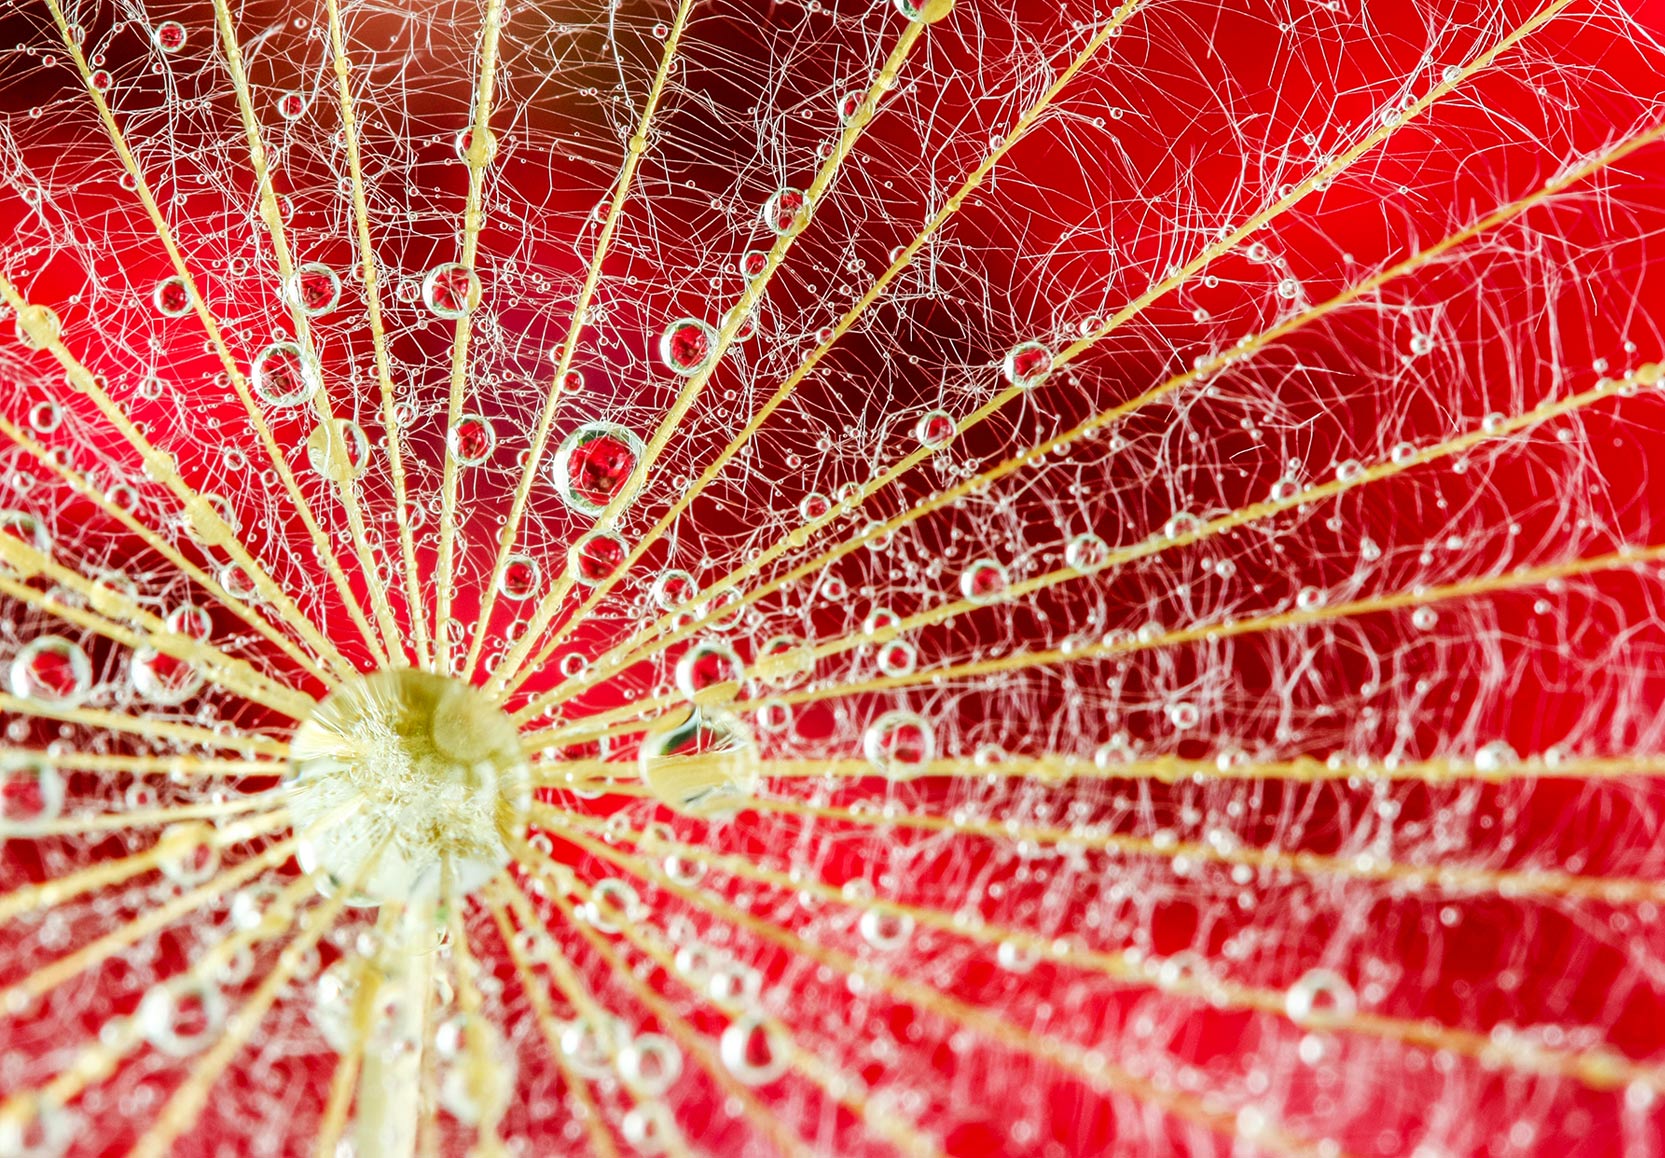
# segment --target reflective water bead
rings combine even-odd
[[[997,600],[1005,594],[1009,585],[1008,573],[1001,564],[991,559],[981,559],[970,563],[960,577],[959,584],[963,597],[971,602],[986,603]]]
[[[489,458],[496,446],[497,439],[495,430],[490,421],[481,415],[463,415],[449,432],[448,447],[458,463],[467,466],[478,466]]]
[[[623,539],[613,533],[597,531],[585,535],[569,546],[567,566],[569,576],[580,585],[592,586],[602,583],[618,572],[628,555],[629,550]]]
[[[1041,382],[1052,369],[1053,361],[1050,351],[1041,343],[1032,341],[1023,343],[1013,348],[1005,357],[1002,368],[1005,377],[1012,385],[1024,389],[1031,388]]]
[[[694,318],[682,318],[672,322],[664,331],[659,342],[659,357],[673,373],[683,377],[693,377],[708,369],[715,359],[718,337],[717,331],[707,323]]]
[[[84,700],[92,687],[92,670],[89,658],[79,645],[61,636],[47,635],[36,638],[24,646],[13,659],[9,672],[9,687],[12,695],[44,704],[73,706]]]
[[[807,221],[809,210],[809,201],[801,191],[790,188],[782,188],[770,196],[763,205],[761,215],[764,225],[778,235],[784,236],[792,233]]]
[[[166,317],[180,317],[192,309],[192,296],[184,278],[177,276],[173,276],[160,281],[153,290],[152,299],[157,310]]]
[[[735,1079],[748,1086],[756,1087],[775,1081],[785,1073],[789,1062],[789,1052],[777,1038],[769,1022],[757,1013],[746,1013],[735,1019],[722,1033],[719,1044],[719,1055],[724,1066]]]
[[[722,640],[701,640],[688,649],[679,660],[675,669],[675,684],[682,694],[698,704],[716,699],[731,700],[738,694],[738,686],[745,676],[744,665],[732,648]]]
[[[293,406],[307,401],[318,389],[322,382],[317,368],[296,342],[282,341],[267,346],[256,355],[251,368],[251,384],[257,397],[272,406]]]
[[[868,761],[882,773],[896,778],[921,774],[935,756],[935,737],[930,725],[919,715],[905,710],[893,710],[883,714],[868,725],[863,734],[863,752]]]
[[[680,1049],[668,1038],[659,1034],[648,1033],[636,1036],[618,1053],[617,1064],[620,1075],[628,1086],[639,1094],[654,1098],[661,1097],[669,1091],[681,1075],[683,1064]]]
[[[341,293],[340,277],[329,266],[319,263],[308,263],[295,270],[286,284],[285,295],[288,302],[309,317],[317,317],[328,313],[337,306]]]
[[[535,559],[523,554],[515,554],[507,559],[498,584],[499,593],[512,600],[525,600],[536,592],[541,584],[541,567]]]
[[[197,692],[204,683],[205,676],[195,665],[183,660],[162,654],[150,647],[139,647],[133,654],[129,668],[129,677],[135,691],[148,702],[164,706],[173,706],[184,702]]]
[[[350,420],[337,418],[317,426],[308,437],[306,445],[308,463],[313,470],[321,476],[337,483],[348,482],[360,478],[368,468],[370,453],[368,437],[358,425]]]
[[[684,570],[666,569],[656,577],[650,591],[652,600],[661,610],[672,611],[687,605],[698,592],[698,586],[693,576]]]
[[[478,304],[481,292],[480,280],[473,270],[461,263],[445,263],[430,270],[423,279],[421,290],[422,299],[427,308],[438,317],[449,320],[460,319]]]
[[[660,801],[675,809],[696,814],[718,813],[734,807],[752,792],[758,777],[756,746],[751,734],[737,717],[705,708],[695,708],[685,716],[671,714],[655,724],[644,738],[637,759],[642,780]]]
[[[1357,1007],[1356,997],[1350,984],[1337,973],[1327,968],[1314,968],[1305,973],[1287,992],[1285,1008],[1290,1020],[1302,1024],[1331,1017],[1344,1020],[1353,1016]]]
[[[22,753],[12,753],[0,763],[0,830],[14,830],[53,820],[61,814],[65,797],[65,783],[57,769],[44,761],[22,758]]]
[[[157,25],[153,34],[154,41],[163,52],[171,54],[179,51],[186,45],[187,35],[185,27],[177,21],[167,20]]]
[[[1079,571],[1093,571],[1105,566],[1109,558],[1109,548],[1103,539],[1093,533],[1082,533],[1072,538],[1065,547],[1065,560],[1067,565]]]
[[[956,431],[956,425],[951,415],[942,410],[932,410],[922,415],[917,421],[913,429],[914,436],[923,448],[934,451],[943,448],[952,440]]]
[[[292,91],[284,93],[278,98],[277,107],[280,116],[289,121],[297,120],[305,114],[308,104],[305,94]]]
[[[582,514],[599,515],[623,490],[645,449],[641,439],[624,427],[604,421],[581,425],[564,438],[552,462],[551,473],[557,491],[568,506]]]
[[[915,926],[914,920],[910,915],[893,913],[878,909],[869,909],[862,913],[858,923],[858,928],[864,940],[875,949],[884,952],[894,951],[903,947],[911,937]]]

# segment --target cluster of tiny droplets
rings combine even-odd
[[[1410,0],[1406,3],[1022,0],[10,0],[0,14],[0,1156],[754,1155],[949,1158],[1191,1154],[1418,1157],[1665,1154],[1664,528],[1654,526],[1650,466],[1662,442],[1665,47],[1625,0]]]

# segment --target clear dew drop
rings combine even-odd
[[[920,416],[913,428],[914,437],[924,449],[932,451],[940,450],[952,441],[957,428],[955,421],[949,413],[943,410],[932,410]]]
[[[612,423],[595,422],[581,425],[564,437],[551,464],[551,476],[559,495],[570,508],[582,514],[598,516],[622,493],[644,450],[642,439],[626,428]]]
[[[682,377],[693,377],[710,368],[716,357],[718,342],[718,332],[707,323],[695,318],[683,318],[672,322],[664,331],[659,342],[659,356],[664,365],[675,374]]]
[[[767,198],[761,210],[761,218],[764,225],[778,236],[787,236],[802,228],[807,221],[811,207],[807,198],[801,191],[791,188],[782,188]]]
[[[1053,369],[1053,356],[1043,343],[1031,341],[1022,343],[1007,353],[1002,365],[1003,375],[1010,384],[1021,389],[1029,389],[1041,383]]]
[[[542,582],[541,568],[537,560],[525,554],[516,554],[508,557],[498,582],[498,593],[506,598],[518,601],[528,599],[540,589]]]
[[[165,53],[174,54],[183,49],[187,41],[187,33],[185,27],[177,21],[169,20],[158,23],[153,34],[154,43]]]
[[[93,674],[90,659],[79,645],[62,636],[46,635],[30,641],[13,658],[9,671],[8,685],[12,695],[38,703],[57,706],[74,706],[85,700],[92,687]]]
[[[572,580],[582,586],[595,586],[605,582],[619,572],[629,554],[629,548],[621,537],[610,532],[596,531],[582,536],[569,547],[567,559],[567,573]]]
[[[497,437],[495,429],[490,421],[481,415],[463,415],[450,430],[448,438],[448,448],[454,459],[463,466],[479,466],[489,459],[497,444]]]
[[[161,706],[175,706],[188,700],[200,690],[205,681],[204,673],[196,666],[186,661],[162,654],[148,646],[135,649],[129,667],[129,677],[135,692],[147,702]]]
[[[1289,1018],[1297,1024],[1307,1024],[1318,1018],[1350,1018],[1356,1011],[1357,1003],[1353,989],[1344,978],[1332,970],[1324,968],[1314,968],[1303,974],[1287,992],[1285,1006]]]
[[[353,481],[363,476],[369,466],[370,448],[368,438],[360,426],[350,420],[338,418],[318,425],[307,438],[306,447],[308,464],[314,472],[334,483],[341,484]]]
[[[445,320],[460,319],[476,307],[480,299],[481,287],[477,274],[463,263],[445,263],[431,269],[424,277],[421,286],[421,299],[431,313]]]
[[[738,695],[739,685],[745,677],[744,665],[731,646],[722,640],[706,639],[695,643],[678,660],[674,675],[676,686],[681,693],[696,704],[732,700]]]
[[[322,383],[316,366],[295,342],[281,341],[267,346],[256,355],[251,367],[251,385],[256,396],[269,405],[283,407],[298,405],[310,399]]]
[[[698,815],[719,814],[734,809],[752,794],[759,776],[756,743],[751,733],[736,715],[697,707],[683,714],[672,714],[657,722],[644,737],[637,757],[641,779],[659,800],[675,810]]]
[[[1109,559],[1109,547],[1102,538],[1089,532],[1074,536],[1068,543],[1065,550],[1065,561],[1068,566],[1078,571],[1095,571],[1106,565]]]
[[[893,710],[883,714],[868,725],[863,734],[863,752],[868,761],[882,774],[895,778],[902,778],[922,774],[935,756],[935,737],[932,728],[920,715],[904,710]]]
[[[337,306],[341,295],[341,280],[333,269],[321,263],[308,263],[294,270],[285,286],[284,298],[287,302],[308,317],[318,317],[329,313]]]
[[[858,929],[864,941],[879,952],[892,952],[903,948],[911,938],[915,927],[914,918],[908,915],[871,908],[863,912],[858,922]]]
[[[192,295],[184,279],[178,276],[171,276],[157,283],[152,294],[152,300],[155,307],[164,317],[174,318],[182,316],[191,311],[193,302]]]
[[[748,1086],[759,1087],[775,1081],[785,1073],[789,1063],[789,1053],[774,1032],[769,1021],[759,1014],[747,1013],[735,1019],[722,1033],[719,1044],[719,1055],[724,1066],[735,1079]]]
[[[639,1094],[652,1098],[663,1097],[674,1085],[684,1069],[681,1050],[669,1038],[659,1034],[648,1033],[635,1036],[619,1052],[617,1059],[618,1074],[630,1088]]]
[[[0,766],[0,831],[26,829],[30,826],[52,821],[61,815],[65,799],[65,785],[62,776],[54,766],[44,762],[10,756]]]
[[[993,559],[980,559],[969,564],[960,576],[959,585],[962,596],[969,601],[977,603],[989,603],[997,601],[1005,595],[1009,587],[1009,578],[1003,565]]]
[[[217,986],[200,980],[188,980],[182,984],[171,982],[154,986],[140,1003],[136,1016],[138,1025],[146,1040],[157,1050],[172,1057],[187,1057],[207,1047],[218,1035],[226,1017],[226,1001]]]

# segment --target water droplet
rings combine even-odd
[[[49,635],[36,638],[23,647],[13,659],[9,672],[10,694],[40,703],[73,706],[85,699],[92,686],[92,670],[90,660],[79,645],[61,636]]]
[[[683,607],[690,603],[698,592],[698,585],[693,576],[684,570],[668,569],[657,575],[651,589],[651,598],[661,610],[672,611]]]
[[[724,1030],[719,1043],[719,1055],[726,1069],[741,1083],[754,1087],[765,1085],[781,1077],[788,1067],[788,1052],[776,1037],[767,1020],[758,1014],[748,1013],[736,1019]]]
[[[65,786],[61,775],[55,767],[42,761],[20,758],[12,753],[0,766],[0,830],[26,829],[30,825],[51,821],[61,814],[65,796]]]
[[[618,1054],[617,1065],[619,1073],[627,1085],[639,1095],[655,1098],[664,1096],[680,1077],[683,1065],[680,1049],[668,1038],[659,1034],[648,1033],[635,1036]]]
[[[153,986],[140,1003],[136,1016],[140,1030],[155,1049],[174,1057],[188,1056],[201,1050],[217,1037],[226,1014],[224,997],[216,987],[200,980],[189,980],[182,984],[172,983]]]
[[[758,776],[755,742],[738,717],[697,708],[683,716],[668,716],[644,737],[638,759],[641,778],[662,802],[681,811],[705,815],[732,808],[752,792]]]
[[[708,369],[716,357],[718,335],[716,330],[705,322],[692,318],[682,318],[671,323],[662,334],[659,345],[659,357],[673,373],[683,377],[693,377]]]
[[[489,458],[496,446],[496,432],[488,419],[479,415],[463,415],[449,433],[448,446],[452,455],[459,464],[466,466],[475,466],[483,463]]]
[[[1305,973],[1287,992],[1285,1007],[1289,1018],[1297,1024],[1305,1024],[1313,1020],[1331,1017],[1346,1019],[1356,1013],[1356,998],[1352,987],[1335,971],[1323,968],[1314,968]]]
[[[481,292],[480,282],[473,270],[460,263],[447,263],[435,267],[427,273],[422,282],[421,291],[422,300],[428,309],[438,317],[449,320],[459,319],[478,305]]]
[[[334,419],[328,423],[318,425],[308,437],[306,445],[308,463],[317,474],[338,484],[358,479],[365,473],[369,462],[370,448],[368,438],[358,425],[346,419]]]
[[[1005,568],[993,559],[981,559],[970,563],[960,577],[959,586],[964,599],[978,603],[994,602],[1005,595],[1010,584]]]
[[[167,706],[183,703],[198,691],[204,683],[204,675],[195,665],[180,659],[162,654],[150,647],[141,647],[134,652],[129,669],[129,677],[136,693],[151,703]]]
[[[802,192],[791,188],[782,188],[768,198],[761,210],[761,217],[764,225],[778,235],[785,236],[801,228],[807,221],[810,208],[807,198]]]
[[[868,725],[863,735],[863,752],[870,763],[883,774],[897,778],[920,775],[935,756],[935,738],[930,726],[920,715],[904,710],[894,710],[884,713]]]
[[[153,35],[155,43],[163,52],[171,54],[176,53],[184,47],[187,41],[187,35],[185,27],[177,21],[169,20],[157,25]]]
[[[499,593],[505,597],[514,600],[523,600],[532,596],[541,585],[541,569],[536,560],[527,555],[515,554],[507,559],[498,584]]]
[[[180,317],[192,309],[192,295],[184,279],[178,276],[173,276],[160,281],[155,287],[152,297],[156,309],[167,318]]]
[[[1109,549],[1104,540],[1092,533],[1083,533],[1072,538],[1066,546],[1065,555],[1066,565],[1080,571],[1093,571],[1105,566],[1109,558]]]
[[[932,410],[921,416],[916,423],[913,430],[914,436],[923,448],[934,451],[939,450],[948,444],[953,438],[956,432],[956,425],[951,415],[942,410]]]
[[[630,551],[622,538],[609,532],[597,531],[582,536],[569,547],[567,567],[568,576],[581,585],[594,586],[606,581],[620,570]]]
[[[251,369],[251,382],[255,395],[270,405],[284,407],[297,405],[306,401],[318,390],[321,380],[317,368],[295,342],[283,341],[268,346],[255,356]]]
[[[860,917],[858,927],[863,939],[874,948],[882,952],[891,952],[904,947],[912,935],[915,925],[914,919],[908,915],[889,912],[877,909],[867,909]]]
[[[293,272],[285,288],[286,300],[308,317],[317,317],[328,313],[337,306],[341,293],[340,277],[329,266],[319,263],[307,263]]]
[[[645,450],[642,441],[630,430],[612,423],[596,422],[579,426],[564,438],[552,463],[551,472],[557,491],[570,508],[587,515],[600,515],[622,491]]]
[[[308,103],[304,94],[292,91],[280,95],[277,101],[277,110],[280,116],[286,120],[295,121],[304,115],[307,110]]]
[[[1051,353],[1042,343],[1030,341],[1016,346],[1005,357],[1002,368],[1005,378],[1014,386],[1028,390],[1043,381],[1052,368],[1053,360]]]
[[[675,669],[675,684],[682,693],[697,704],[723,700],[732,700],[738,695],[739,685],[744,678],[744,665],[731,647],[721,640],[701,640],[688,649],[679,660]]]

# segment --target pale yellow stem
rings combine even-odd
[[[648,145],[648,131],[664,90],[693,0],[681,0],[667,35],[658,70],[646,96],[635,130],[629,140],[625,156],[606,215],[601,223],[584,281],[577,296],[568,330],[558,349],[554,373],[503,530],[499,536],[496,559],[489,578],[481,594],[481,605],[473,631],[473,638],[462,671],[463,679],[469,679],[478,661],[486,636],[491,611],[545,452],[565,380],[577,348],[577,340],[601,276],[602,266],[628,196],[635,171]]]
[[[747,324],[801,230],[794,227],[773,244],[758,275],[748,282],[739,299],[719,329],[705,369],[690,377],[646,444],[628,479],[596,521],[598,527],[613,527],[639,493],[651,469],[722,362],[740,329]],[[909,21],[888,57],[804,194],[807,213],[815,211],[876,111],[879,99],[897,83],[901,68],[926,27],[924,21]],[[485,687],[501,693],[515,676],[573,587],[574,580],[565,570],[535,611],[520,639],[497,666]]]
[[[449,672],[450,631],[448,627],[454,591],[456,513],[459,466],[451,440],[463,416],[468,356],[473,315],[478,303],[471,300],[455,324],[452,354],[437,557],[434,575],[436,594],[434,637],[436,671]],[[470,180],[464,211],[461,263],[472,273],[475,267],[480,233],[484,222],[482,195],[486,170],[492,159],[490,124],[498,46],[502,20],[502,0],[487,0],[481,48],[470,143],[466,156]]]
[[[230,732],[223,734],[212,729],[95,709],[45,703],[0,692],[0,711],[83,725],[91,729],[113,731],[156,739],[182,741],[188,744],[283,758],[288,756],[288,745],[283,742],[249,734]]]
[[[214,578],[184,556],[170,543],[153,530],[139,522],[131,513],[110,501],[106,495],[4,416],[0,414],[0,431],[61,479],[75,494],[99,507],[104,514],[118,522],[179,571],[212,595],[214,599],[326,685],[334,688],[337,679],[312,656],[301,650],[290,637],[278,631],[246,603],[229,592]],[[338,673],[350,674],[352,669],[338,653],[332,659]],[[297,630],[294,620],[280,616],[280,621]]]
[[[332,478],[342,502],[376,618],[379,636],[366,619],[358,599],[321,530],[313,536],[322,563],[330,570],[349,611],[380,662],[403,665],[406,661],[402,647],[395,646],[402,637],[395,621],[370,548],[370,538],[354,488],[350,467],[345,466]],[[242,60],[228,0],[213,0],[222,48],[246,134],[252,170],[257,184],[260,216],[270,239],[282,286],[287,291],[295,271],[284,228],[282,210],[271,175],[250,88]],[[318,373],[318,386],[311,400],[326,427],[333,428],[334,416],[330,395],[311,335],[310,321],[293,293],[281,294],[287,302],[299,345]],[[280,474],[288,470],[286,461],[274,454]],[[252,413],[256,412],[251,399],[248,404]]]
[[[427,621],[421,598],[413,531],[407,516],[407,479],[403,460],[402,427],[397,414],[386,333],[381,310],[378,273],[369,226],[369,211],[361,163],[355,106],[349,83],[350,68],[338,0],[326,0],[332,64],[336,77],[354,214],[355,232],[377,373],[380,387],[381,417],[387,441],[394,496],[394,513],[403,561],[403,578],[407,617],[413,632],[417,662],[426,668],[431,661]]]
[[[1108,43],[1139,8],[1140,0],[1129,0],[1115,9],[1111,19],[1094,35],[1032,105],[1017,118],[1010,132],[968,175],[896,257],[797,368],[784,379],[774,394],[761,406],[689,488],[681,492],[659,521],[635,543],[617,573],[595,587],[569,621],[545,644],[531,666],[535,670],[603,600],[621,578],[630,571],[697,498],[720,475],[770,417],[810,375],[835,344],[856,325],[870,307],[882,299],[893,281],[909,268],[912,263],[1019,141],[1029,133],[1077,73]]]

